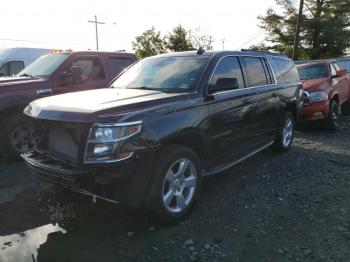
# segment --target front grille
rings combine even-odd
[[[85,148],[87,135],[89,129],[89,125],[85,124],[68,123],[53,121],[41,120],[37,120],[34,124],[34,140],[35,138],[36,151],[41,152],[48,154],[53,157],[58,159],[67,161],[71,163],[78,164],[82,163],[83,156]]]

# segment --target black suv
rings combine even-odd
[[[200,50],[196,52],[174,53],[147,58],[135,64],[118,76],[107,88],[61,95],[35,100],[23,112],[33,120],[35,148],[32,152],[22,155],[29,167],[47,181],[69,187],[75,191],[113,202],[146,206],[165,220],[178,220],[189,212],[199,194],[202,177],[218,173],[268,147],[277,152],[286,152],[292,144],[295,122],[300,113],[302,105],[302,87],[294,63],[287,57],[270,53],[249,51],[235,52],[204,52]]]

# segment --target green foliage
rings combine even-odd
[[[135,38],[135,41],[132,42],[132,47],[135,52],[137,57],[140,59],[151,56],[165,53],[168,51],[176,52],[194,50],[200,47],[203,47],[208,50],[212,49],[211,43],[213,42],[212,37],[207,34],[202,34],[198,28],[193,32],[189,33],[186,29],[179,25],[172,30],[166,37],[162,37],[159,31],[158,31],[153,27]]]
[[[303,17],[301,27],[300,42],[298,55],[298,59],[312,59],[336,57],[342,56],[350,46],[350,7],[349,0],[305,0]],[[262,47],[269,50],[279,52],[292,56],[294,37],[296,30],[296,25],[298,16],[297,1],[287,0],[275,0],[283,11],[280,15],[270,8],[264,16],[259,16],[260,23],[260,27],[265,30],[268,36],[267,40],[272,44]]]
[[[154,27],[152,27],[152,28],[146,31],[141,35],[136,37],[135,41],[132,42],[132,47],[136,54],[136,55],[139,59],[155,55],[164,53],[166,52],[164,39],[162,39],[159,30],[157,33]]]
[[[177,52],[183,51],[194,50],[194,48],[189,38],[188,37],[188,32],[180,25],[176,27],[175,27],[171,33],[166,37],[166,46],[170,51]]]

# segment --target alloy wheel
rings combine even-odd
[[[287,118],[285,122],[285,124],[283,130],[283,137],[282,142],[284,147],[287,148],[290,144],[292,140],[293,136],[293,120],[291,118]]]
[[[163,203],[165,207],[169,212],[174,213],[179,213],[183,211],[191,202],[194,196],[196,190],[197,184],[197,171],[193,162],[189,159],[185,158],[182,158],[177,160],[171,165],[166,174],[164,179],[163,186]]]

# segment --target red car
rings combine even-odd
[[[345,69],[341,69],[335,60],[319,60],[317,61],[303,62],[297,66],[298,71],[303,85],[303,92],[304,102],[303,115],[302,117],[304,121],[322,120],[329,129],[334,130],[339,126],[340,114],[340,107],[342,106],[345,112],[345,105],[349,103],[350,95],[350,77]]]

